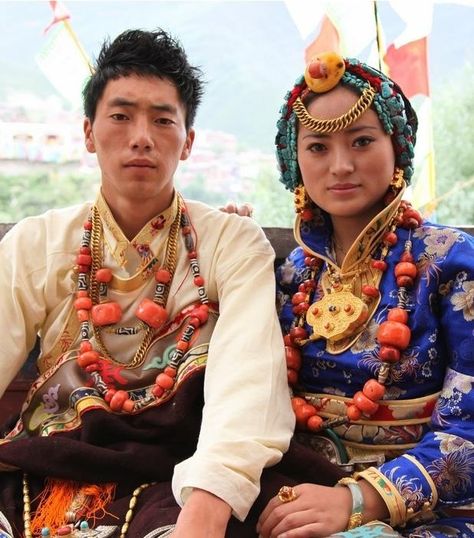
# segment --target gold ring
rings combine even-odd
[[[284,486],[282,487],[281,487],[278,493],[278,497],[281,502],[285,503],[290,502],[296,499],[297,499],[298,495],[296,492],[294,487],[288,486]]]

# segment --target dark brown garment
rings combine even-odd
[[[21,537],[23,526],[23,506],[22,483],[23,472],[28,472],[31,499],[35,498],[43,488],[44,479],[48,477],[67,479],[85,483],[100,483],[113,482],[117,484],[115,500],[107,508],[116,518],[107,516],[99,522],[104,525],[122,525],[132,491],[141,483],[154,482],[158,483],[143,491],[139,498],[128,534],[129,538],[141,538],[154,529],[175,522],[179,511],[171,490],[171,482],[174,466],[194,453],[199,433],[203,400],[202,393],[203,371],[199,371],[186,380],[173,399],[159,407],[149,409],[140,414],[132,416],[112,414],[100,409],[87,411],[82,418],[82,427],[78,430],[55,434],[48,437],[29,437],[0,445],[0,462],[17,467],[22,471],[0,473],[0,508],[15,529],[15,536]],[[340,469],[306,447],[294,442],[280,464],[264,471],[262,478],[262,491],[246,521],[242,523],[233,518],[225,535],[230,538],[256,537],[255,526],[259,514],[270,498],[276,494],[282,485],[294,485],[301,481],[332,485],[344,474]]]

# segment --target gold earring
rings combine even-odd
[[[400,190],[403,185],[403,170],[397,167],[394,172],[391,182],[390,186],[396,193]]]
[[[313,220],[314,215],[313,211],[311,207],[311,200],[307,194],[306,190],[304,185],[300,185],[295,188],[294,193],[294,197],[295,211],[301,218],[305,222]]]

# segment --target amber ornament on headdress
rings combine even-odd
[[[344,114],[336,118],[325,120],[316,118],[309,114],[301,98],[298,96],[293,105],[293,109],[301,124],[311,131],[322,133],[330,133],[340,131],[344,129],[356,121],[371,105],[374,99],[376,91],[370,85],[363,90],[361,96],[353,106]],[[338,84],[345,72],[345,63],[343,58],[335,52],[326,52],[320,54],[312,59],[309,63],[305,71],[304,78],[309,89],[315,93],[324,93],[332,89]]]

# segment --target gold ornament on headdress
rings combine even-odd
[[[327,120],[315,118],[309,114],[300,97],[296,99],[293,105],[293,109],[301,124],[312,131],[320,133],[330,133],[340,131],[344,129],[356,121],[371,105],[375,96],[376,92],[373,87],[369,86],[363,90],[361,95],[357,102],[351,107],[349,111],[339,117]],[[310,61],[305,71],[305,81],[309,89],[315,93],[324,93],[332,89],[338,84],[345,72],[345,65],[344,60],[341,56],[334,52],[325,52],[318,55]]]
[[[376,91],[370,86],[364,89],[358,101],[352,106],[348,112],[336,118],[328,120],[318,119],[310,115],[300,98],[298,97],[293,105],[293,109],[301,124],[305,126],[309,130],[320,133],[331,133],[343,130],[354,122],[369,108],[373,101]]]

